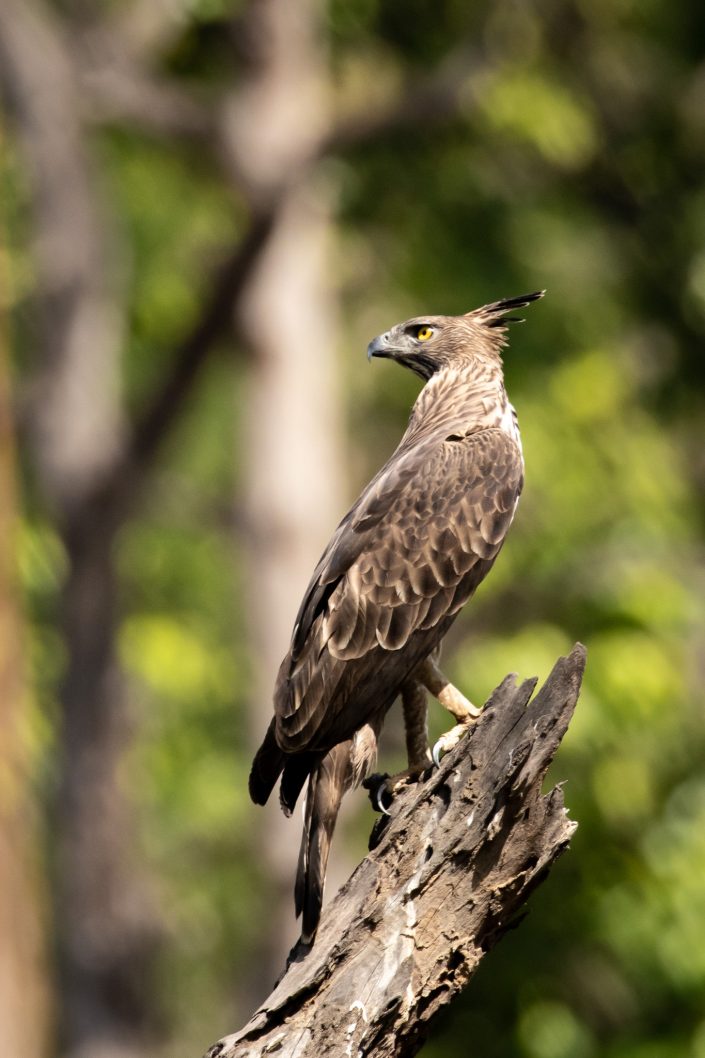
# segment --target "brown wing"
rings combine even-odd
[[[290,652],[291,660],[296,661],[307,643],[313,624],[326,607],[331,595],[342,579],[368,545],[372,531],[380,525],[388,511],[394,497],[403,493],[417,475],[419,468],[432,453],[435,444],[424,443],[405,450],[399,447],[368,485],[351,509],[342,520],[315,569],[296,618]]]
[[[415,660],[412,639],[427,638],[445,619],[457,613],[484,577],[498,553],[512,519],[522,484],[522,461],[517,445],[503,432],[495,429],[423,443],[417,448],[398,453],[371,484],[341,524],[317,568],[297,620],[290,654],[284,660],[275,692],[277,740],[288,753],[325,745],[324,732],[334,730],[337,739],[359,727],[384,698],[393,697]],[[362,693],[373,673],[378,683],[374,697]],[[390,652],[399,663],[389,664]]]

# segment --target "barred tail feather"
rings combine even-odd
[[[326,754],[310,775],[307,795],[304,827],[298,863],[295,891],[296,914],[302,916],[302,930],[301,939],[304,944],[311,944],[315,937],[320,917],[327,866],[332,838],[343,794],[352,781],[351,742],[347,741],[337,745]]]

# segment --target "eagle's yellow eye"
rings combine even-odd
[[[433,332],[432,328],[426,325],[422,325],[424,326],[419,327],[416,333],[417,340],[421,341],[425,341],[429,340],[433,336]]]

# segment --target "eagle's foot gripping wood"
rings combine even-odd
[[[443,734],[434,745],[431,756],[435,765],[439,766],[441,756],[447,753],[456,746],[474,720],[481,716],[481,710],[462,694],[447,678],[439,668],[434,657],[430,656],[416,671],[415,676],[453,716],[457,722],[451,730]]]
[[[446,677],[437,665],[437,651],[435,651],[414,670],[412,677],[402,686],[401,695],[404,719],[408,765],[407,769],[393,776],[387,773],[370,775],[363,784],[368,791],[373,808],[387,816],[394,797],[410,784],[426,776],[432,763],[439,767],[440,758],[456,746],[470,724],[482,713]],[[437,741],[431,754],[428,743],[427,720],[427,692],[431,693],[456,718],[457,724]]]
[[[429,775],[431,767],[430,754],[428,758],[423,764],[408,768],[404,771],[392,776],[387,773],[382,774],[376,773],[366,778],[363,783],[364,788],[368,790],[370,801],[374,809],[385,815],[390,816],[389,808],[395,796],[402,792],[408,785],[423,780]]]
[[[440,759],[454,748],[467,733],[476,718],[471,716],[448,731],[441,735],[434,745],[431,754],[435,766],[440,767]]]

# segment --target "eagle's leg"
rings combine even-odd
[[[393,789],[397,788],[407,781],[418,779],[423,772],[428,769],[431,763],[427,726],[428,708],[426,687],[414,677],[402,686],[401,695],[405,729],[405,734],[408,768],[390,781],[394,783]]]
[[[438,666],[436,658],[432,653],[416,670],[416,676],[423,684],[456,719],[456,725],[438,739],[433,748],[432,755],[434,763],[438,766],[441,756],[454,748],[466,732],[470,724],[480,715],[481,711],[472,703],[447,679]]]
[[[401,696],[404,719],[408,768],[394,776],[382,775],[370,776],[363,785],[370,790],[370,796],[373,806],[383,813],[388,814],[385,802],[389,804],[394,795],[410,782],[417,781],[432,764],[428,740],[427,720],[428,710],[427,692],[424,684],[419,681],[415,675],[402,685]]]

